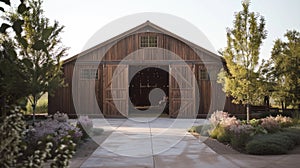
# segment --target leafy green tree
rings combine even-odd
[[[227,69],[220,72],[219,78],[219,82],[223,84],[223,89],[226,94],[233,97],[233,103],[241,103],[247,105],[247,122],[249,119],[249,105],[257,103],[261,99],[262,95],[261,81],[259,79],[259,73],[257,69],[259,64],[260,47],[263,41],[266,37],[267,33],[265,29],[265,21],[264,17],[249,11],[249,1],[242,1],[243,10],[235,14],[234,24],[233,29],[227,28],[227,46],[222,53],[227,65]]]
[[[269,60],[267,64],[270,68],[267,74],[274,84],[272,97],[274,98],[276,102],[281,104],[283,110],[285,110],[287,106],[291,105],[294,109],[297,105],[299,110],[300,108],[300,49],[300,33],[294,30],[289,30],[284,35],[287,39],[287,41],[283,41],[279,39],[276,40],[273,47],[271,55],[271,59]]]
[[[13,30],[9,32],[16,34],[15,37],[22,38],[21,34],[24,21],[17,18],[14,22],[9,23],[5,22],[1,24],[0,31],[0,107],[1,115],[4,119],[7,111],[5,107],[14,104],[18,104],[19,100],[26,96],[26,92],[24,92],[23,87],[25,83],[24,76],[22,72],[23,68],[22,67],[22,63],[19,59],[16,51],[16,47],[14,44],[13,39],[11,39],[8,33],[8,29]],[[24,13],[28,9],[22,0],[20,4],[19,4],[17,12],[20,14]],[[9,6],[11,5],[9,0],[1,0],[0,12],[4,13],[5,6]]]
[[[23,30],[20,36],[15,36],[13,42],[18,52],[18,58],[22,64],[22,71],[25,82],[22,88],[33,108],[33,123],[35,119],[35,109],[37,102],[43,94],[47,92],[51,95],[57,87],[62,86],[63,83],[60,58],[65,55],[67,48],[61,45],[61,40],[59,36],[63,29],[63,26],[60,26],[57,21],[51,24],[48,18],[43,15],[42,4],[42,0],[29,0],[28,2],[29,10],[26,11],[20,14],[19,8],[14,12],[9,13],[6,18],[11,24],[21,19],[23,22],[22,26]]]

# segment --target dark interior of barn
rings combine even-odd
[[[133,76],[131,79],[129,89],[129,94],[130,100],[134,107],[132,108],[134,108],[141,111],[151,109],[154,113],[155,111],[154,109],[160,110],[158,109],[162,102],[166,102],[169,96],[169,77],[168,66],[145,67],[139,66],[131,66],[129,69],[129,74]],[[150,101],[153,103],[151,105],[149,98],[149,96],[150,92],[157,88],[163,90],[165,96],[162,95],[157,97],[154,101]],[[165,103],[166,107],[164,109],[160,109],[161,112],[163,110],[164,113],[168,113],[168,103]]]

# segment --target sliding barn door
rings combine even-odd
[[[128,98],[129,100],[128,91],[128,65],[104,65],[103,72],[103,112],[104,116],[115,117],[129,116],[128,115]]]
[[[193,65],[170,65],[170,80],[169,93],[170,117],[192,118],[196,116],[195,86],[194,67]]]

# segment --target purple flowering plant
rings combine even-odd
[[[76,143],[80,141],[82,134],[81,130],[74,125],[71,124],[67,122],[60,122],[56,120],[52,119],[47,119],[47,120],[39,122],[33,127],[29,128],[26,133],[26,137],[25,140],[28,144],[32,144],[33,146],[39,141],[45,141],[45,140],[50,138],[53,143],[54,146],[58,145],[61,140],[67,136],[71,136],[72,141]]]

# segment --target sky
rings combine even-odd
[[[81,52],[89,39],[101,28],[117,19],[130,15],[143,12],[156,12],[174,15],[187,21],[202,31],[211,43],[215,50],[223,49],[226,45],[226,27],[233,28],[234,13],[242,10],[241,0],[153,0],[149,1],[141,0],[57,0],[44,0],[43,7],[46,16],[51,20],[57,20],[60,24],[65,26],[64,32],[61,35],[63,44],[69,48],[69,57]],[[266,21],[266,28],[268,35],[261,48],[261,59],[266,59],[270,57],[270,53],[275,40],[279,38],[283,39],[283,36],[287,30],[295,30],[300,31],[300,12],[299,8],[300,4],[300,0],[251,0],[250,11],[256,12],[265,17]]]

